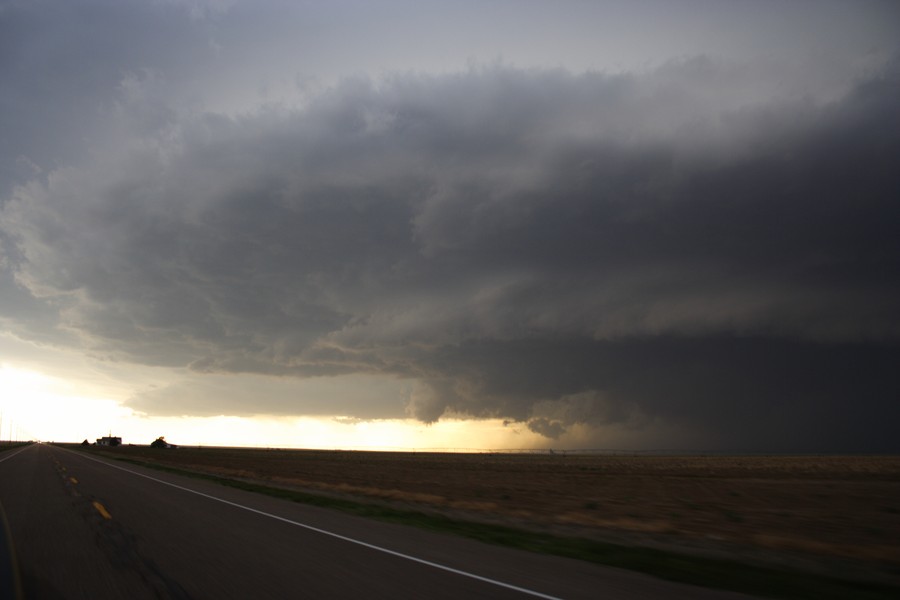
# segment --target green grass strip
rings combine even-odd
[[[644,573],[672,581],[772,598],[788,600],[894,600],[900,596],[900,588],[882,584],[851,581],[805,573],[748,565],[734,561],[688,556],[649,548],[619,545],[581,538],[560,536],[497,525],[460,520],[443,516],[268,486],[104,453],[106,457],[135,465],[213,482],[230,487],[314,506],[338,510],[350,514],[457,535],[496,545],[571,558]]]

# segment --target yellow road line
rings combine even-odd
[[[101,503],[97,501],[93,501],[93,505],[96,510],[106,519],[112,519],[111,515]]]
[[[78,480],[74,477],[69,477],[70,482],[74,484],[78,484]]]

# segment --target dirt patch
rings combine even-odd
[[[831,570],[835,559],[845,559],[840,568],[870,567],[893,580],[900,576],[900,456],[803,456],[799,457],[645,456],[395,453],[291,450],[184,448],[173,450],[125,447],[107,451],[130,457],[226,476],[257,480],[271,485],[400,503],[497,522],[505,522],[592,537],[631,539],[637,542],[710,551],[723,548],[782,561],[821,557]]]

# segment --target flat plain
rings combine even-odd
[[[107,455],[274,487],[436,513],[456,519],[504,525],[571,536],[665,549],[703,556],[731,558],[896,584],[900,581],[900,456],[677,456],[513,453],[434,453],[215,448],[154,449],[136,446],[94,449]]]

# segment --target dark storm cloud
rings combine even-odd
[[[508,418],[555,439],[577,424],[611,425],[636,431],[664,422],[694,433],[698,446],[738,449],[896,449],[887,425],[897,419],[900,273],[900,175],[894,164],[900,153],[900,79],[890,67],[857,82],[837,101],[778,89],[767,70],[739,70],[702,58],[675,62],[643,75],[609,75],[494,67],[449,75],[347,80],[298,109],[270,107],[238,116],[178,113],[156,103],[147,75],[120,90],[109,138],[93,145],[89,159],[16,187],[0,214],[7,278],[14,273],[17,311],[2,315],[25,338],[37,336],[36,308],[53,315],[58,344],[80,343],[99,357],[147,364],[187,366],[201,373],[228,372],[302,377],[362,373],[418,380],[407,411],[425,422],[448,414]]]
[[[757,337],[666,335],[607,340],[586,339],[473,342],[440,351],[441,377],[453,382],[455,395],[438,388],[438,396],[419,405],[426,417],[436,417],[446,405],[459,412],[482,416],[501,415],[513,420],[526,421],[533,431],[555,438],[577,423],[607,424],[637,433],[660,422],[691,432],[690,442],[679,436],[646,440],[656,448],[792,451],[840,449],[847,451],[896,451],[892,430],[898,410],[893,400],[900,392],[900,382],[895,372],[900,353],[896,345],[807,342]]]
[[[206,36],[196,34],[203,27],[190,21],[187,10],[172,10],[161,3],[93,1],[73,3],[38,0],[29,2],[0,1],[0,70],[4,83],[0,91],[0,199],[5,199],[13,186],[81,158],[86,149],[83,142],[100,135],[124,78],[130,73],[165,70],[174,79],[184,78],[184,65],[202,56],[213,57]]]

